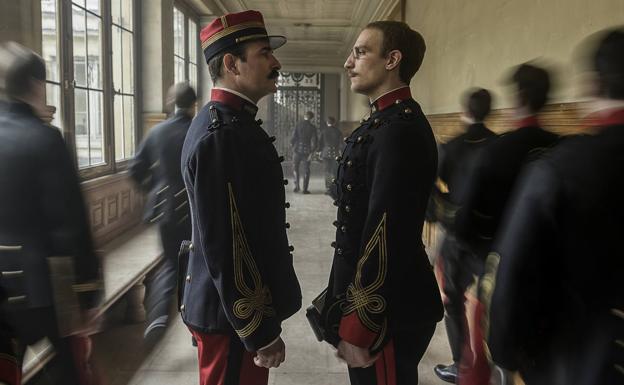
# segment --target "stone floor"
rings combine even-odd
[[[189,333],[178,317],[158,344],[149,350],[142,346],[142,332],[144,326],[140,324],[128,325],[115,318],[115,311],[121,312],[112,308],[108,331],[98,334],[94,340],[96,348],[95,356],[106,385],[155,385],[164,384],[189,385],[198,383],[196,349],[191,346]],[[312,178],[310,195],[287,193],[292,206],[288,211],[288,221],[292,224],[288,235],[295,248],[295,268],[302,286],[304,307],[325,287],[330,269],[332,249],[330,245],[335,229],[331,224],[335,218],[335,209],[329,197],[323,194],[324,188],[322,178]],[[283,324],[287,356],[286,361],[280,368],[271,370],[269,385],[348,385],[346,366],[335,358],[333,349],[326,344],[318,343],[308,326],[303,309]],[[445,384],[433,374],[432,369],[435,364],[450,361],[450,353],[443,324],[440,323],[425,356],[419,366],[421,385]],[[292,180],[288,187],[292,188]]]

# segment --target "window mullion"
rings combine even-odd
[[[111,4],[110,0],[101,1],[102,39],[102,78],[103,118],[103,137],[107,162],[109,171],[115,172],[115,156],[114,145],[115,141],[113,125],[114,123],[113,115],[114,111],[113,106],[113,94],[112,90],[113,86],[112,73],[112,23]]]

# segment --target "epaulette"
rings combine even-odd
[[[209,126],[208,129],[209,131],[213,131],[217,129],[222,126],[222,121],[219,112],[215,106],[211,105],[209,108],[210,121],[211,121]]]

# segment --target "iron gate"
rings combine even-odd
[[[318,129],[323,114],[322,107],[322,94],[321,89],[322,79],[322,75],[317,73],[296,73],[282,72],[278,81],[278,90],[273,96],[270,106],[270,113],[272,125],[272,135],[276,136],[275,146],[279,154],[283,154],[286,159],[292,160],[292,153],[290,144],[290,140],[293,131],[297,123],[302,120],[306,111],[311,111],[315,114],[312,122]]]

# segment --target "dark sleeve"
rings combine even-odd
[[[479,234],[478,231],[484,227],[477,223],[474,218],[478,218],[482,221],[489,221],[492,217],[485,213],[479,212],[480,202],[484,189],[487,186],[488,178],[491,178],[489,169],[490,159],[487,153],[483,152],[470,166],[468,170],[465,184],[460,187],[461,191],[453,191],[453,200],[459,205],[454,210],[454,215],[451,220],[457,236],[466,241],[474,241],[475,237],[483,236],[487,234]]]
[[[100,262],[94,251],[92,237],[77,173],[68,150],[62,137],[57,131],[49,131],[49,140],[42,164],[41,180],[42,196],[42,216],[46,224],[49,242],[50,256],[73,256],[75,272],[75,282],[74,289],[79,295],[79,299],[83,308],[91,308],[97,305],[102,293],[101,269]]]
[[[391,126],[379,128],[387,133],[377,136],[368,151],[366,186],[361,186],[369,190],[369,205],[363,230],[356,273],[347,290],[347,302],[339,330],[340,337],[349,343],[375,351],[381,349],[388,339],[388,302],[392,289],[392,282],[399,282],[391,275],[400,270],[395,266],[405,266],[400,259],[411,253],[407,250],[422,247],[422,243],[405,236],[409,226],[417,221],[422,225],[426,205],[432,186],[436,164],[435,146],[426,142],[425,138],[413,133],[416,129],[413,125]],[[406,188],[405,180],[413,181],[410,187]],[[410,210],[406,210],[405,203],[412,205]],[[414,230],[420,226],[413,226]]]
[[[300,136],[299,129],[299,125],[298,123],[293,131],[293,133],[290,142],[293,147],[299,140],[299,134]]]
[[[483,301],[489,312],[489,346],[493,360],[498,365],[509,370],[518,370],[518,357],[524,349],[535,342],[536,331],[541,327],[539,298],[544,298],[550,291],[545,287],[553,254],[550,246],[555,242],[556,216],[559,192],[559,184],[555,174],[547,162],[537,162],[530,166],[519,182],[508,207],[496,242],[486,262],[486,269],[483,288]]]
[[[134,180],[141,189],[145,191],[149,191],[152,177],[152,162],[154,162],[153,158],[150,154],[150,149],[151,135],[147,136],[140,145],[135,156],[131,161],[128,169],[130,177]]]
[[[318,130],[314,125],[310,124],[310,125],[312,129],[312,146],[311,148],[313,153],[318,147],[318,141],[319,143],[318,134]]]
[[[263,220],[257,216],[258,208],[265,204],[262,192],[258,191],[258,185],[269,179],[263,168],[257,166],[258,160],[253,158],[253,149],[245,147],[231,130],[222,129],[201,141],[191,161],[196,201],[195,207],[197,213],[194,224],[198,228],[199,242],[203,252],[210,275],[221,299],[226,316],[248,351],[256,351],[274,341],[281,334],[281,326],[276,316],[269,287],[261,269],[262,262],[271,256],[261,255],[262,250],[254,249],[254,241],[263,236]]]
[[[318,146],[317,151],[322,151],[325,145],[325,136],[326,136],[329,129],[329,128],[324,129],[326,130],[321,131],[319,135]]]

